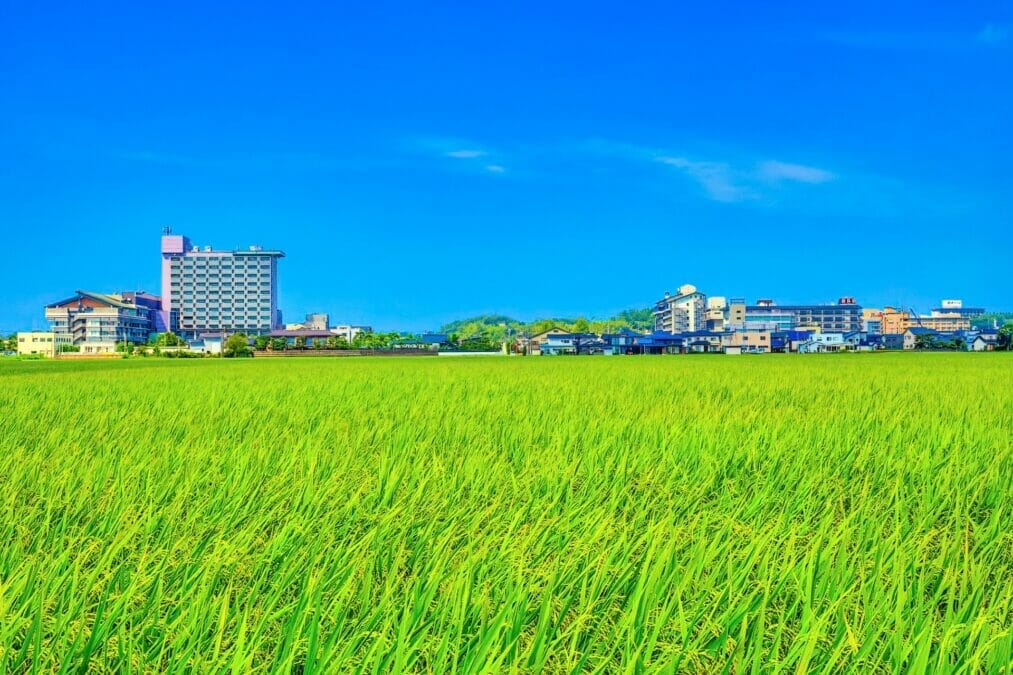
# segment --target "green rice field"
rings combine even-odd
[[[0,672],[565,673],[1010,673],[1013,643],[1013,354],[887,354],[641,357],[248,359],[176,361],[141,359],[73,363],[0,361]]]

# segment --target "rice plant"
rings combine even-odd
[[[0,670],[15,672],[347,672],[352,673],[1009,672],[1013,656],[1013,359],[1006,354],[874,354],[835,356],[421,359],[315,359],[214,361],[16,362],[0,364]]]

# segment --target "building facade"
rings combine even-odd
[[[707,315],[706,296],[690,283],[679,287],[675,295],[666,293],[664,297],[656,303],[654,310],[655,330],[674,334],[705,329]]]
[[[725,349],[730,349],[737,353],[770,353],[772,349],[772,332],[768,330],[754,329],[745,329],[725,334],[722,339],[722,344]]]
[[[866,308],[863,311],[863,325],[862,330],[867,333],[882,333],[883,311],[878,309]]]
[[[80,346],[83,353],[101,353],[114,351],[118,342],[145,344],[155,329],[155,319],[160,305],[158,297],[141,292],[127,292],[119,294],[102,294],[78,290],[74,296],[45,307],[45,316],[52,332],[68,336],[72,344]]]
[[[16,336],[17,342],[17,354],[22,355],[39,355],[51,358],[55,357],[60,351],[62,346],[73,344],[69,334],[49,331],[32,331],[28,332],[18,332]]]
[[[285,330],[312,330],[325,331],[330,329],[329,319],[329,315],[325,313],[312,313],[306,315],[305,320],[299,323],[290,323],[285,325]]]
[[[906,327],[911,328],[919,327],[941,332],[952,332],[969,330],[971,326],[970,318],[957,314],[950,315],[940,315],[909,317],[906,323]]]
[[[193,245],[187,237],[173,234],[167,229],[161,238],[162,272],[162,307],[157,320],[158,330],[170,330],[192,340],[203,333],[244,333],[250,335],[267,334],[282,325],[278,307],[278,260],[285,256],[281,250],[265,250],[256,245],[244,250],[217,251],[208,246],[201,248]]]
[[[977,317],[985,314],[985,309],[981,307],[964,307],[961,299],[942,299],[940,307],[931,310],[931,316],[952,316],[956,315],[969,319]]]
[[[770,301],[763,301],[746,308],[746,320],[756,323],[766,320],[777,325],[777,330],[812,330],[818,332],[838,332],[861,331],[863,326],[863,310],[852,298],[844,297],[835,304],[807,305],[777,305]],[[794,325],[787,325],[786,315],[790,315]]]
[[[350,345],[360,333],[369,333],[373,332],[372,326],[347,325],[342,325],[338,326],[332,327],[329,330],[332,334],[344,338]]]
[[[881,319],[881,330],[883,334],[904,334],[909,328],[923,328],[943,332],[950,332],[968,330],[971,326],[971,317],[976,314],[955,312],[945,308],[933,310],[930,315],[918,315],[908,311],[904,311],[891,307],[885,307]],[[971,312],[979,312],[978,308],[974,308]]]

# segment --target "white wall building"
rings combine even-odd
[[[706,296],[690,283],[679,287],[675,296],[666,292],[665,296],[656,303],[654,311],[655,325],[655,330],[674,334],[679,333],[706,329],[707,308]]]

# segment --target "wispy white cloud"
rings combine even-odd
[[[830,182],[836,178],[835,174],[827,170],[811,166],[772,160],[762,161],[751,166],[742,162],[690,159],[683,156],[659,155],[654,157],[655,161],[678,169],[697,182],[704,190],[707,196],[714,201],[730,203],[758,200],[769,197],[782,183],[793,182],[814,185]]]
[[[977,38],[980,43],[992,46],[999,45],[1007,40],[1009,33],[1008,26],[995,24],[988,24],[978,33]]]
[[[759,196],[751,187],[743,183],[729,164],[724,162],[704,161],[691,160],[685,157],[659,156],[654,159],[660,163],[677,168],[701,185],[710,199],[721,202],[739,202],[755,199]]]
[[[419,136],[410,138],[406,141],[406,145],[413,153],[420,153],[430,158],[441,158],[445,160],[455,160],[452,164],[461,170],[483,173],[504,173],[506,169],[501,153],[475,140],[459,137]]]
[[[485,151],[473,149],[460,149],[456,150],[452,150],[445,153],[445,156],[458,159],[473,159],[483,157],[487,155]]]
[[[759,163],[757,172],[759,177],[772,182],[785,181],[793,181],[811,184],[819,184],[829,182],[836,178],[835,174],[829,171],[815,167],[772,160]]]

